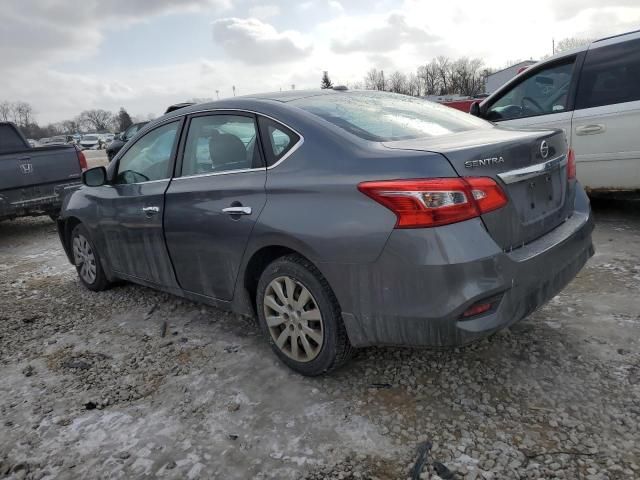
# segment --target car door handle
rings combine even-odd
[[[576,128],[576,135],[589,135],[602,133],[606,130],[605,125],[601,124],[592,124],[588,125],[580,126]]]
[[[146,206],[148,207],[143,207],[142,210],[146,215],[152,215],[160,212],[160,208],[156,206]]]
[[[230,215],[251,215],[252,211],[252,208],[247,206],[232,206],[234,207],[229,207],[222,209],[222,212],[226,213]]]

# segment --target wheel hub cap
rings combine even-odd
[[[266,288],[263,308],[266,321],[270,334],[276,345],[285,355],[299,362],[308,362],[316,358],[322,348],[324,337],[322,316],[315,300],[308,289],[299,282],[286,275],[272,280]]]
[[[73,251],[75,264],[79,269],[79,273],[82,279],[87,283],[92,284],[95,282],[97,274],[95,256],[87,239],[83,235],[79,234],[73,238]]]

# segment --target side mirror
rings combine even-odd
[[[473,102],[470,107],[469,113],[474,116],[479,117],[481,117],[480,102]]]
[[[87,170],[82,173],[82,183],[87,186],[92,187],[104,186],[107,182],[107,172],[104,166],[99,166]]]

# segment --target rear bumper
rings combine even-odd
[[[321,265],[322,269],[336,292],[343,310],[343,317],[353,346],[381,345],[448,346],[462,345],[483,337],[522,319],[551,299],[570,282],[594,253],[591,236],[594,225],[588,200],[583,190],[578,188],[574,211],[568,220],[544,236],[512,252],[503,252],[489,236],[481,221],[477,219],[434,229],[394,230],[381,256],[374,264],[355,266]],[[499,302],[489,313],[463,320],[462,313],[474,304],[489,298],[498,298]]]

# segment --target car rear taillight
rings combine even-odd
[[[480,177],[468,177],[464,178],[444,178],[377,181],[360,183],[357,189],[394,212],[397,217],[396,228],[418,228],[439,226],[458,222],[473,218],[506,205],[507,197],[497,183],[490,178]]]
[[[83,152],[76,145],[76,151],[79,164],[80,167],[83,172],[88,169],[88,166],[86,158]]]
[[[573,150],[569,149],[567,157],[567,175],[568,179],[575,179],[576,177],[576,170],[575,155]]]
[[[494,306],[490,303],[478,303],[464,311],[461,317],[466,318],[477,316],[487,312]]]

